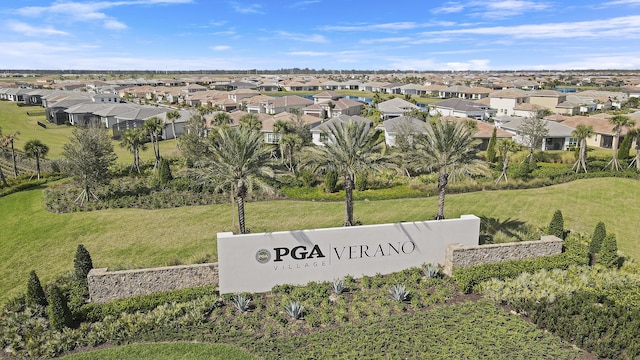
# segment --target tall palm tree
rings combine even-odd
[[[502,139],[498,141],[497,146],[498,150],[503,157],[503,168],[501,174],[496,181],[495,184],[498,184],[503,177],[508,184],[507,171],[509,163],[509,153],[514,152],[519,150],[520,146],[511,139]]]
[[[14,176],[18,177],[18,172],[15,152],[14,143],[17,138],[17,135],[19,135],[19,131],[15,131],[13,134],[9,135],[10,134],[4,135],[3,134],[2,141],[2,146],[5,150],[8,147],[12,148],[11,149],[12,159],[14,172]]]
[[[135,168],[139,174],[140,172],[140,151],[146,150],[146,144],[147,136],[143,129],[138,128],[136,129],[129,129],[123,132],[121,138],[120,147],[125,148],[133,154],[133,162],[130,172]]]
[[[8,183],[2,169],[2,166],[0,166],[0,178],[2,181],[4,186],[8,186]],[[1,146],[3,153],[4,151],[4,149],[3,142],[0,141],[0,148]],[[0,136],[2,136],[2,130],[0,127]]]
[[[579,124],[572,133],[573,137],[577,138],[580,144],[579,151],[579,155],[577,160],[573,167],[576,173],[580,172],[582,168],[586,174],[587,170],[586,163],[587,137],[588,138],[594,135],[593,127],[582,124]]]
[[[357,122],[353,120],[343,121],[326,126],[325,131],[328,135],[328,139],[324,146],[312,148],[309,160],[310,164],[315,166],[317,171],[322,172],[334,171],[343,177],[345,193],[345,213],[343,226],[350,226],[354,225],[353,214],[353,192],[355,175],[365,170],[378,172],[395,166],[390,157],[382,154],[382,141],[377,135],[374,129],[365,121]]]
[[[216,113],[212,120],[212,125],[217,127],[226,125],[231,124],[233,120],[231,118],[227,112],[221,112],[223,111]]]
[[[486,173],[487,169],[485,163],[475,156],[478,151],[476,142],[473,137],[473,129],[463,122],[458,122],[439,120],[427,126],[425,135],[417,138],[416,161],[419,165],[419,170],[433,171],[438,173],[438,212],[435,219],[444,219],[444,206],[446,190],[450,176],[456,173],[466,175],[476,172]]]
[[[635,163],[636,169],[640,170],[640,128],[635,128],[633,129],[632,129],[628,132],[627,136],[631,136],[634,141],[635,139],[635,141],[636,147],[635,145],[636,154],[633,160],[629,165],[629,167],[633,166]]]
[[[287,168],[293,173],[295,173],[296,163],[294,159],[294,153],[302,148],[304,144],[302,138],[298,134],[294,133],[288,133],[279,138],[279,144],[286,154],[283,158],[283,164],[286,156],[288,161]]]
[[[613,125],[612,130],[615,132],[612,146],[613,150],[613,157],[609,164],[611,164],[611,169],[615,171],[620,171],[620,165],[617,158],[619,147],[621,133],[623,128],[625,127],[629,128],[635,126],[635,121],[629,118],[627,115],[617,114],[609,119],[609,123]]]
[[[242,116],[239,121],[239,124],[241,128],[246,128],[250,130],[253,130],[260,131],[262,127],[262,123],[261,121],[256,114],[252,113],[248,113],[248,114]]]
[[[175,123],[181,116],[180,112],[176,111],[178,110],[174,110],[169,112],[166,114],[167,119],[171,122],[172,126],[173,137],[176,142],[176,149],[180,148],[179,147],[179,144],[176,139],[177,139],[176,129],[175,127]]]
[[[212,148],[212,154],[210,158],[197,164],[196,175],[202,183],[211,183],[215,185],[216,190],[230,193],[231,197],[237,202],[238,210],[239,229],[242,234],[247,232],[245,224],[245,206],[244,201],[247,195],[256,189],[269,193],[273,192],[273,187],[265,180],[273,176],[273,170],[270,165],[270,149],[266,146],[262,133],[246,128],[237,129],[228,127],[219,127],[217,131],[216,140]]]
[[[36,161],[37,177],[39,180],[41,174],[40,159],[45,157],[48,154],[49,148],[48,146],[37,139],[33,139],[26,142],[24,149],[26,156],[30,158],[35,158]]]
[[[283,165],[285,161],[284,153],[286,149],[286,145],[282,140],[285,134],[289,133],[291,130],[291,126],[290,122],[282,120],[278,120],[274,122],[273,129],[274,134],[276,134],[278,138],[278,145],[280,152],[280,160]]]
[[[160,160],[159,139],[161,134],[164,129],[164,122],[159,118],[155,116],[149,118],[144,121],[143,128],[146,133],[149,137],[152,144],[152,149],[154,153],[155,158],[154,169],[156,169],[158,165]]]

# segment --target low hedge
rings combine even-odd
[[[152,310],[161,305],[168,303],[191,301],[207,295],[216,295],[217,293],[215,286],[203,286],[205,287],[190,288],[159,293],[135,296],[130,298],[116,300],[103,304],[89,303],[81,307],[75,315],[77,320],[93,322],[102,321],[106,316],[110,315],[116,317],[123,313],[131,314],[138,312],[144,312]]]
[[[525,272],[532,273],[544,269],[548,270],[555,269],[565,269],[572,265],[588,265],[589,261],[588,250],[587,246],[574,240],[565,240],[564,245],[565,249],[563,253],[556,255],[520,260],[512,260],[496,263],[477,265],[458,269],[454,269],[452,276],[462,291],[466,293],[472,292],[475,286],[485,281],[495,278],[502,280],[515,277]]]

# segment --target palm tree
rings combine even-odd
[[[222,126],[226,125],[231,124],[233,120],[231,118],[227,112],[221,112],[223,111],[216,113],[212,120],[212,125],[217,127],[218,126]]]
[[[615,171],[620,171],[620,165],[617,157],[621,133],[623,128],[628,127],[629,128],[635,126],[635,121],[631,119],[627,116],[621,114],[617,114],[609,119],[609,123],[613,125],[612,130],[615,132],[612,146],[613,148],[613,157],[611,161],[607,165],[611,164],[611,169]]]
[[[588,138],[594,135],[593,127],[582,124],[579,124],[571,134],[580,141],[579,155],[577,160],[573,167],[576,173],[580,172],[582,168],[586,174],[587,171],[586,162],[587,138]]]
[[[328,134],[328,139],[324,146],[312,148],[308,161],[315,166],[317,171],[322,172],[335,171],[343,177],[345,193],[345,213],[343,226],[352,226],[354,222],[353,217],[353,195],[354,181],[356,174],[365,170],[378,172],[395,166],[390,157],[381,154],[381,140],[367,122],[363,121],[348,120],[343,122],[337,122],[326,127],[324,131]]]
[[[196,173],[201,183],[213,183],[217,191],[229,192],[231,197],[237,201],[238,209],[239,230],[243,235],[247,232],[245,224],[245,209],[244,200],[246,196],[254,190],[258,189],[269,193],[273,192],[273,187],[265,180],[273,175],[273,170],[270,165],[270,151],[264,142],[264,138],[260,132],[251,130],[247,128],[236,129],[228,127],[220,127],[217,131],[216,140],[212,148],[212,154],[210,158],[197,164],[199,168]]]
[[[282,120],[278,120],[274,122],[273,128],[273,132],[277,135],[279,148],[280,152],[280,160],[283,165],[285,160],[284,154],[286,147],[282,140],[283,136],[291,131],[291,126],[290,122]]]
[[[177,138],[176,130],[175,125],[176,120],[178,120],[181,116],[180,112],[176,111],[178,110],[175,110],[171,111],[166,114],[166,118],[171,122],[172,125],[173,137],[175,141]],[[176,149],[178,149],[179,148],[179,144],[176,140]]]
[[[37,139],[31,139],[25,144],[24,149],[26,156],[30,158],[35,158],[36,161],[37,177],[39,180],[41,174],[40,159],[45,157],[49,151],[49,147]]]
[[[500,139],[497,144],[498,151],[503,155],[503,168],[501,174],[496,181],[495,184],[498,184],[503,177],[508,184],[507,171],[509,163],[509,153],[514,152],[519,150],[520,146],[511,139]]]
[[[635,162],[636,169],[640,170],[640,129],[638,128],[634,128],[629,131],[627,135],[628,136],[632,137],[632,140],[635,140],[636,147],[635,145],[636,154],[634,158],[630,164],[629,163],[629,167],[633,166]]]
[[[17,134],[18,136],[20,132],[16,131],[13,134],[9,135],[3,135],[2,140],[2,147],[5,149],[10,146],[11,148],[13,166],[14,172],[14,176],[18,177],[18,171],[17,167],[15,151],[14,147],[14,143],[17,138]]]
[[[425,135],[418,137],[416,161],[420,169],[438,172],[438,212],[435,219],[444,219],[444,205],[446,190],[450,176],[456,173],[467,175],[474,172],[486,172],[486,164],[476,157],[478,150],[473,137],[473,131],[466,123],[442,120],[438,120],[433,124],[428,124]]]
[[[133,162],[132,166],[130,170],[131,171],[135,168],[139,174],[140,172],[140,150],[144,151],[147,148],[145,143],[147,139],[146,135],[143,129],[138,128],[136,129],[129,129],[123,132],[120,143],[120,147],[124,148],[133,153]]]
[[[300,150],[303,145],[303,141],[301,137],[295,133],[289,133],[282,136],[279,140],[279,144],[286,154],[286,157],[288,160],[287,168],[293,173],[295,173],[295,169],[294,152]],[[284,157],[283,162],[284,164]]]
[[[2,181],[4,186],[8,186],[8,183],[2,169],[2,167],[0,164],[0,178]],[[0,142],[2,149],[4,153],[4,149],[3,142]],[[0,136],[2,136],[2,130],[0,127]]]
[[[248,113],[248,114],[242,116],[239,121],[239,126],[242,128],[246,128],[250,130],[253,130],[260,131],[262,127],[262,123],[261,121],[256,114],[252,113]]]
[[[159,143],[158,143],[160,135],[164,128],[164,123],[159,117],[154,116],[149,118],[144,121],[143,128],[146,133],[149,137],[152,144],[152,149],[154,153],[155,158],[154,169],[156,169],[159,163],[160,159]]]

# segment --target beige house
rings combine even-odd
[[[537,90],[529,93],[529,103],[544,106],[545,108],[552,109],[552,111],[561,103],[566,102],[566,95],[558,91],[552,90]]]
[[[497,115],[502,116],[506,115],[510,116],[514,115],[515,107],[520,104],[527,103],[528,97],[528,93],[522,90],[516,89],[506,89],[493,92],[489,95],[490,101],[490,107],[497,110]]]

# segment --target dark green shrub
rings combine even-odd
[[[67,300],[58,286],[53,285],[50,289],[49,296],[49,300],[48,315],[51,328],[60,331],[65,327],[71,326],[72,316],[67,304]]]
[[[629,158],[632,141],[633,136],[624,136],[623,140],[620,144],[619,151],[618,149],[617,158],[620,160],[626,160]]]
[[[74,262],[74,268],[76,279],[86,281],[87,276],[89,272],[93,267],[92,260],[90,254],[86,248],[81,244],[79,244],[75,255]]]
[[[162,187],[166,187],[167,185],[173,178],[170,167],[170,164],[168,160],[164,158],[160,158],[160,161],[158,167],[157,177],[159,182]]]
[[[604,222],[599,222],[596,226],[590,242],[590,252],[593,254],[600,253],[601,245],[604,240],[606,236],[606,228]]]
[[[600,251],[598,255],[596,263],[604,266],[608,268],[618,268],[620,265],[620,258],[617,253],[617,242],[614,234],[610,234],[605,237],[602,243]]]
[[[325,191],[329,193],[333,193],[337,191],[338,173],[334,171],[328,171],[325,175],[324,183]]]
[[[308,188],[314,186],[315,184],[315,176],[313,172],[311,171],[305,170],[301,170],[299,173],[299,178],[303,186]]]
[[[34,269],[30,273],[30,275],[27,286],[26,303],[27,306],[38,306],[47,307],[47,300],[43,289],[40,281]]]
[[[498,128],[494,127],[491,137],[490,137],[487,149],[486,155],[487,161],[491,163],[496,162],[497,158],[496,146],[497,142],[497,129]]]
[[[356,178],[355,189],[359,191],[363,191],[368,189],[368,178],[367,174],[363,172],[363,173],[358,174]]]
[[[565,236],[564,223],[562,212],[560,210],[556,210],[553,215],[552,219],[548,227],[547,232],[548,235],[553,235],[559,238],[564,239]]]

